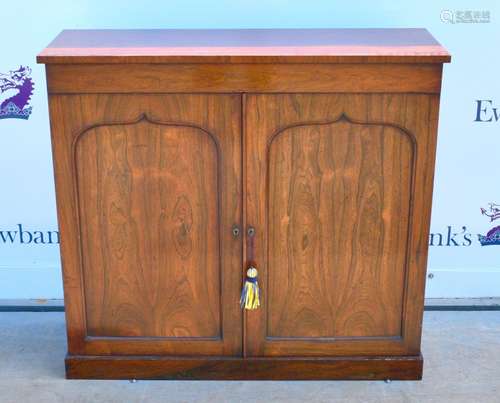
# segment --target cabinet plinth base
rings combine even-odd
[[[344,357],[314,358],[250,358],[204,357],[197,358],[146,356],[80,356],[68,355],[66,359],[66,378],[71,379],[160,379],[191,380],[342,380],[418,380],[422,378],[423,359],[421,355],[415,356]]]

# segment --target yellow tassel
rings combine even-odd
[[[258,282],[258,271],[253,267],[251,267],[247,270],[245,283],[244,283],[241,295],[240,302],[241,307],[248,310],[252,310],[257,309],[260,305],[260,292]]]

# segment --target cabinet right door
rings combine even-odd
[[[419,355],[434,165],[439,95],[412,94],[253,94],[245,96],[245,159],[246,224],[256,228],[251,259],[257,266],[262,294],[261,308],[246,312],[245,352],[249,356]]]

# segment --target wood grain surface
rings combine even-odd
[[[382,29],[224,29],[180,30],[176,29],[162,30],[65,30],[45,49],[38,55],[37,62],[46,63],[226,63],[340,63],[344,62],[377,63],[442,63],[450,60],[450,55],[432,36],[427,30],[419,28],[387,28]]]
[[[154,123],[144,116],[137,121],[110,125],[104,124],[86,130],[79,136],[75,146],[75,157],[84,276],[88,335],[92,336],[196,338],[200,337],[221,338],[221,273],[219,205],[218,163],[218,147],[211,134],[196,127]]]
[[[421,250],[426,250],[429,220],[428,203],[432,188],[433,154],[435,139],[437,97],[428,95],[324,95],[297,94],[293,95],[247,95],[245,132],[246,204],[246,222],[256,228],[256,260],[261,280],[263,309],[247,313],[247,352],[248,356],[285,355],[414,354],[419,348],[421,307],[414,304],[415,295],[422,293],[426,267]]]
[[[67,312],[70,353],[91,354],[187,354],[232,355],[241,352],[241,313],[237,302],[241,285],[241,242],[232,236],[232,227],[241,221],[241,175],[240,96],[216,95],[81,95],[51,97],[52,129]]]
[[[343,380],[418,380],[422,379],[423,360],[421,355],[415,356],[391,357],[384,356],[372,357],[302,358],[291,357],[251,358],[207,357],[187,358],[138,356],[117,356],[113,357],[91,356],[67,356],[66,361],[66,374],[69,379],[161,379],[184,380]]]
[[[46,65],[49,93],[69,94],[88,93],[195,93],[199,92],[216,93],[238,92],[281,93],[313,92],[324,93],[334,92],[361,93],[387,92],[402,93],[440,93],[442,64],[353,64],[217,64],[210,64],[85,64]]]
[[[268,147],[267,231],[268,241],[268,291],[267,295],[268,337],[315,339],[320,338],[382,336],[400,336],[402,299],[408,232],[408,221],[414,154],[413,136],[391,125],[352,122],[345,114],[334,121],[293,126],[282,130],[273,136]],[[385,287],[392,282],[396,287]]]

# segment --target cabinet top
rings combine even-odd
[[[297,63],[441,63],[450,61],[450,54],[433,37],[426,29],[275,29],[159,30],[63,30],[37,57],[38,63]]]

